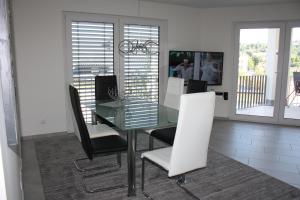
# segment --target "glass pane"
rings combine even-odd
[[[299,27],[292,28],[291,36],[290,51],[289,65],[288,72],[287,87],[286,100],[286,104],[284,114],[284,118],[296,119],[300,119],[300,27]]]
[[[95,76],[100,75],[102,76],[107,75],[113,75],[114,61],[114,51],[113,53],[114,45],[114,25],[110,23],[76,21],[72,21],[72,55],[73,77],[73,85],[78,89],[80,97],[82,109],[83,114],[86,122],[91,124],[91,111],[89,107],[94,106],[95,96]]]
[[[105,102],[97,101],[95,110],[96,114],[104,118],[109,121],[121,130],[144,129],[154,129],[166,127],[176,126],[177,121],[178,117],[178,110],[177,110],[143,99],[130,98],[125,101],[123,101],[121,106],[116,106],[115,102]]]
[[[124,92],[127,97],[135,97],[146,99],[152,102],[158,102],[159,86],[159,51],[159,26],[154,26],[142,25],[126,24],[124,27],[124,61]]]
[[[274,111],[274,105],[276,84],[277,66],[280,28],[264,28],[262,29],[240,29],[239,54],[237,97],[236,114],[247,115],[262,116],[273,117]]]

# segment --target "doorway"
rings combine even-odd
[[[248,121],[269,123],[292,124],[299,124],[300,116],[300,26],[297,24],[281,23],[242,23],[235,26],[235,64],[236,70],[235,75],[236,79],[234,89],[234,94],[233,119]]]

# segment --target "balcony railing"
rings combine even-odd
[[[265,105],[266,103],[266,94],[267,76],[265,75],[256,75],[252,76],[239,76],[238,78],[237,99],[237,109],[249,108],[261,105]]]

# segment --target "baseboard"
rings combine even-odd
[[[36,135],[25,136],[21,136],[21,141],[32,140],[41,138],[50,137],[61,135],[67,135],[72,134],[74,133],[70,133],[66,131],[62,131],[64,132],[56,132],[44,134]]]
[[[232,120],[227,117],[214,117],[215,120],[224,120],[229,121]]]

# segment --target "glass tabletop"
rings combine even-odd
[[[146,100],[140,99],[128,99],[124,101],[112,101],[110,102],[96,101],[95,107],[92,111],[97,115],[107,120],[113,124],[119,129],[124,131],[128,130],[143,129],[154,129],[175,126],[177,123],[178,114],[178,110],[173,109],[162,105],[150,102]]]

